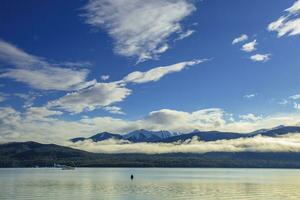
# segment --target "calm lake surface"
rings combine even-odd
[[[201,199],[205,200],[228,199],[244,200],[245,199],[271,199],[273,200],[300,199],[300,170],[270,169],[218,169],[154,168],[78,168],[75,170],[65,170],[46,168],[38,168],[34,169],[0,169],[0,199],[28,199],[32,200],[39,199],[55,199],[59,200],[78,199],[118,199],[133,200],[174,199]],[[132,173],[135,177],[133,181],[129,180]]]

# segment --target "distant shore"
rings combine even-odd
[[[300,153],[286,152],[278,153],[270,152],[214,152],[201,154],[183,153],[155,154],[108,154],[92,153],[67,147],[50,144],[42,144],[34,142],[18,142],[0,145],[0,167],[4,168],[19,167],[51,167],[55,164],[68,165],[78,167],[134,167],[138,168],[145,167],[149,168],[153,167],[170,168],[300,168]]]

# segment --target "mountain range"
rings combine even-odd
[[[70,139],[70,141],[75,143],[79,141],[90,140],[94,141],[92,142],[96,142],[103,141],[109,139],[128,140],[128,141],[136,143],[141,142],[158,142],[165,139],[179,135],[178,133],[174,133],[167,131],[152,131],[141,129],[140,130],[136,130],[123,135],[119,134],[115,134],[106,132],[99,133],[87,138],[81,137],[74,138]]]
[[[266,168],[300,168],[300,152],[258,152],[254,151],[232,152],[218,152],[196,153],[167,153],[157,154],[125,153],[111,154],[105,153],[94,153],[54,144],[43,144],[30,141],[28,142],[15,142],[0,144],[0,167],[50,167],[55,164],[70,165],[74,164],[78,167],[237,167],[241,168],[245,167]],[[300,133],[300,127],[294,126],[280,126],[270,129],[262,129],[248,133],[221,132],[215,131],[195,131],[185,134],[174,133],[166,131],[156,131],[138,130],[125,134],[114,134],[106,132],[100,133],[87,138],[81,137],[69,140],[75,143],[80,141],[91,140],[95,142],[104,141],[108,139],[127,140],[133,143],[144,142],[154,142],[170,143],[192,139],[196,138],[202,141],[212,141],[254,137],[259,135],[271,137],[276,137],[287,134],[296,134]]]
[[[300,133],[300,127],[296,126],[283,126],[282,125],[269,129],[261,129],[253,132],[247,133],[224,132],[216,131],[202,131],[196,130],[190,133],[175,133],[167,131],[151,131],[142,129],[140,130],[136,130],[126,134],[116,134],[105,132],[96,134],[88,138],[80,137],[70,139],[71,142],[75,143],[79,141],[91,140],[94,142],[98,142],[103,141],[108,139],[123,140],[127,140],[133,143],[145,142],[149,142],[156,143],[154,142],[171,143],[181,141],[191,140],[191,139],[195,138],[202,141],[209,141],[226,140],[242,138],[247,138],[254,137],[258,135],[273,137],[290,133]]]

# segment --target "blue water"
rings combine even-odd
[[[41,199],[55,199],[59,200],[80,199],[90,200],[99,199],[151,200],[156,199],[186,199],[190,200],[197,199],[205,200],[228,199],[232,200],[269,199],[275,200],[300,199],[300,170],[270,169],[212,169],[160,168],[78,168],[75,170],[63,170],[52,168],[36,168],[32,169],[0,169],[0,199],[28,199],[32,200]],[[130,180],[131,173],[135,176],[134,180]]]

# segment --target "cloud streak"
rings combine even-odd
[[[75,113],[79,113],[85,111],[90,111],[106,106],[110,105],[114,103],[123,101],[127,96],[131,94],[131,90],[120,85],[116,83],[112,82],[113,83],[97,83],[90,87],[77,91],[70,93],[68,93],[64,96],[56,100],[52,101],[48,103],[47,107],[52,108],[59,109],[70,112]]]
[[[126,87],[130,83],[141,84],[160,80],[163,77],[168,74],[178,72],[190,66],[196,65],[201,63],[206,60],[195,60],[193,61],[189,61],[183,62],[168,66],[163,66],[152,68],[151,70],[144,72],[136,71],[129,74],[119,81],[104,83],[97,83],[89,87],[73,92],[69,93],[62,97],[56,100],[49,102],[47,106],[48,108],[64,110],[73,113],[79,113],[85,111],[91,111],[99,108],[106,107],[106,109],[113,104],[122,101],[132,93],[132,90]],[[117,113],[117,110],[108,110],[111,112]],[[121,113],[119,110],[119,114]]]
[[[286,14],[284,15],[283,15],[276,20],[270,23],[267,28],[268,31],[272,31],[277,32],[277,37],[290,36],[300,35],[300,19],[298,16],[298,15],[300,12],[300,0],[297,0],[292,6],[286,9],[285,10]]]
[[[247,94],[243,96],[243,97],[248,99],[256,97],[258,95],[255,93],[251,94]]]
[[[14,68],[5,68],[1,74],[0,72],[0,78],[7,78],[12,79],[16,81],[24,83],[28,85],[33,88],[43,90],[59,90],[63,91],[74,90],[86,87],[96,82],[94,81],[86,82],[86,79],[89,72],[87,69],[75,69],[67,67],[57,67],[58,64],[52,64],[48,62],[44,59],[27,53],[13,45],[0,39],[0,61],[7,66]]]
[[[155,58],[160,54],[164,52],[169,48],[168,41],[171,35],[176,34],[181,34],[182,40],[182,26],[180,22],[197,9],[190,0],[157,0],[153,1],[135,0],[131,1],[127,0],[90,0],[87,5],[83,8],[85,12],[83,15],[85,18],[85,22],[93,27],[105,29],[115,42],[115,46],[114,50],[117,54],[129,57],[137,57],[139,62]]]
[[[189,66],[191,66],[199,64],[207,60],[205,59],[201,60],[196,60],[178,63],[168,66],[163,66],[157,67],[145,72],[136,71],[129,74],[122,79],[123,82],[128,83],[137,83],[139,84],[144,83],[157,81],[159,80],[166,75],[172,73],[179,72],[188,67]]]

